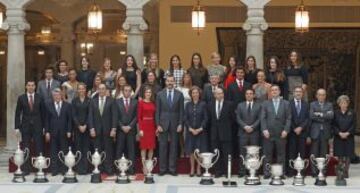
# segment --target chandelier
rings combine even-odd
[[[302,33],[310,31],[309,30],[309,21],[310,21],[309,17],[309,13],[305,8],[303,1],[304,0],[301,0],[301,4],[297,7],[297,9],[295,13],[295,31],[298,32]]]
[[[99,5],[96,4],[94,0],[94,2],[91,6],[88,13],[88,31],[96,33],[101,31],[102,29],[102,11]]]
[[[192,28],[195,30],[197,30],[197,34],[200,35],[200,30],[204,29],[205,27],[206,21],[206,17],[204,9],[202,8],[200,4],[200,0],[197,0],[197,5],[194,6],[192,12]]]

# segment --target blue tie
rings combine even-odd
[[[277,99],[274,100],[275,114],[278,114],[279,102],[279,100]]]
[[[169,90],[168,93],[167,99],[170,107],[172,106],[172,90]]]
[[[297,114],[299,115],[301,110],[300,101],[298,100],[296,100],[296,106]]]

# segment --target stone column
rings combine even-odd
[[[29,30],[30,26],[26,20],[25,15],[25,6],[29,4],[32,0],[0,0],[6,7],[6,19],[2,25],[2,29],[7,31],[8,36],[7,67],[7,101],[6,118],[7,122],[6,127],[6,149],[12,151],[10,150],[16,149],[17,144],[17,140],[15,136],[14,127],[15,124],[14,121],[16,105],[18,96],[24,93],[25,75],[25,39],[24,41],[25,30]]]
[[[59,27],[61,34],[61,41],[60,45],[61,49],[61,59],[65,60],[69,63],[69,67],[77,67],[78,63],[75,61],[74,57],[74,38],[73,25],[70,23],[62,23],[64,24],[60,24]]]
[[[247,14],[248,18],[243,25],[243,29],[246,31],[247,39],[247,43],[246,54],[247,56],[251,55],[255,56],[257,63],[257,67],[263,69],[264,67],[264,54],[263,35],[264,31],[269,27],[264,17],[264,8],[267,3],[272,0],[239,0],[247,6]]]
[[[148,26],[143,17],[143,7],[146,3],[150,1],[151,0],[118,0],[126,6],[126,16],[127,16],[125,21],[123,24],[123,28],[127,33],[127,54],[130,54],[134,56],[140,68],[143,68],[144,46],[144,40],[143,36],[144,32],[148,29]]]

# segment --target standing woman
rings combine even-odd
[[[103,78],[102,79],[101,75],[96,75],[94,79],[93,85],[91,90],[88,91],[88,95],[91,99],[97,97],[98,95],[99,90],[99,86],[102,82]]]
[[[154,150],[155,148],[155,141],[156,137],[155,132],[156,128],[155,121],[155,111],[156,109],[154,99],[154,95],[152,90],[149,86],[145,88],[144,96],[143,100],[139,100],[138,105],[137,117],[138,121],[139,131],[140,140],[139,145],[141,152],[141,159],[144,160],[148,159],[152,159]],[[143,171],[145,175],[147,172],[145,167],[143,167]]]
[[[169,75],[173,75],[175,79],[175,88],[180,87],[182,83],[183,75],[184,75],[186,71],[182,68],[181,61],[180,57],[177,55],[173,55],[170,59],[170,63],[169,68],[165,74],[165,80],[168,74]]]
[[[236,57],[235,56],[231,56],[229,59],[228,64],[226,67],[226,71],[225,75],[226,73],[224,84],[224,88],[227,89],[229,85],[233,83],[233,81],[234,83],[236,79],[235,76],[235,69],[238,64],[237,63]]]
[[[86,155],[89,150],[90,145],[90,141],[89,130],[87,125],[89,110],[89,106],[90,100],[87,96],[86,91],[86,85],[83,83],[79,83],[77,91],[77,95],[78,95],[72,102],[72,114],[75,131],[74,130],[75,140],[74,138],[75,146],[76,150],[81,152],[82,155]],[[88,162],[86,156],[82,156],[76,168],[77,169],[77,173],[81,175],[84,175],[88,173]]]
[[[334,112],[333,126],[334,134],[335,134],[334,141],[334,155],[338,157],[340,162],[345,163],[345,177],[348,178],[348,174],[350,162],[350,159],[353,154],[354,150],[354,134],[356,127],[356,114],[353,110],[349,108],[350,100],[347,95],[342,95],[337,99],[337,103],[340,108]]]
[[[270,99],[271,95],[270,91],[272,85],[266,82],[266,78],[265,73],[263,70],[258,70],[257,77],[257,83],[252,86],[252,87],[255,92],[255,100],[258,102],[262,103],[262,102],[267,100]]]
[[[204,88],[204,86],[207,82],[208,84],[209,77],[207,69],[203,66],[201,55],[199,53],[195,53],[192,55],[191,66],[187,71],[190,75],[193,83],[193,85],[197,86],[200,88]]]
[[[212,64],[208,66],[208,68],[209,78],[214,75],[216,75],[220,77],[220,83],[222,84],[224,80],[225,76],[226,67],[221,64],[221,58],[219,53],[215,52],[214,51],[211,55],[211,60]]]
[[[104,61],[102,68],[100,72],[98,72],[98,76],[99,75],[104,79],[102,79],[105,84],[107,89],[110,90],[114,89],[115,87],[116,72],[113,70],[112,69],[111,62],[110,58],[105,58]]]
[[[127,84],[129,84],[134,92],[134,97],[137,97],[139,93],[141,85],[141,70],[139,69],[137,64],[133,55],[128,55],[125,57],[125,61],[122,67],[118,69],[117,77],[122,76],[124,76],[126,80]]]
[[[196,161],[195,163],[194,153],[195,149],[199,149],[201,152],[205,152],[207,148],[206,146],[207,142],[206,132],[205,130],[208,121],[206,103],[200,100],[201,98],[201,90],[198,86],[194,86],[190,89],[189,94],[191,97],[191,102],[187,103],[184,113],[184,121],[186,128],[186,137],[185,150],[187,155],[190,155],[190,163],[191,167],[190,172],[190,177],[193,177],[195,172],[195,167]],[[196,172],[197,176],[201,176],[201,169],[198,163],[196,167]]]
[[[90,68],[90,62],[89,58],[85,57],[82,57],[81,60],[81,68],[77,73],[77,80],[80,82],[84,83],[86,86],[87,90],[92,90],[93,86],[94,79],[96,75],[96,72],[91,69]]]
[[[281,92],[281,96],[284,96],[285,92],[285,84],[286,78],[284,73],[280,66],[280,61],[277,56],[271,56],[266,67],[266,81],[271,84],[274,85],[278,85],[280,88]]]
[[[251,85],[254,85],[257,81],[257,73],[258,71],[255,57],[251,55],[247,57],[245,63],[245,81],[251,83]]]
[[[149,73],[148,71],[146,82],[141,85],[139,97],[142,98],[144,98],[145,88],[149,87],[152,89],[155,99],[157,94],[157,93],[161,91],[162,89],[162,87],[158,84],[156,80],[156,76],[155,72],[151,71]]]
[[[66,101],[69,103],[71,103],[74,98],[75,98],[79,83],[77,80],[77,73],[75,69],[71,69],[69,72],[68,77],[69,77],[68,81],[64,82],[62,85],[62,89],[64,92]]]
[[[59,81],[60,81],[61,84],[68,80],[68,62],[65,60],[60,60],[58,63],[57,67],[58,71],[58,72],[55,76],[54,78]]]
[[[126,84],[127,86],[127,82],[125,77],[123,76],[119,76],[117,79],[116,83],[116,87],[112,92],[111,96],[115,99],[118,99],[123,98],[124,88]],[[134,92],[132,89],[131,96],[134,96]]]
[[[287,90],[285,92],[285,97],[290,100],[293,99],[293,94],[292,96],[293,91],[296,86],[300,86],[303,88],[304,92],[304,98],[307,102],[307,94],[308,74],[308,70],[303,66],[305,65],[301,64],[300,57],[297,51],[293,50],[291,52],[289,56],[290,64],[285,71],[286,81]]]
[[[147,76],[149,72],[154,72],[155,74],[157,84],[162,88],[166,87],[165,86],[164,74],[165,74],[164,70],[161,69],[158,64],[158,58],[157,54],[153,53],[151,53],[149,59],[148,64],[147,62],[146,68],[142,71],[141,75],[142,79],[142,83],[144,83],[146,82]]]

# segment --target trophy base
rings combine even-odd
[[[155,182],[153,177],[151,176],[145,176],[145,178],[144,183],[147,184],[154,184]]]
[[[296,186],[304,186],[305,185],[304,180],[304,178],[303,177],[299,177],[298,179],[298,177],[294,177],[293,185]]]
[[[211,178],[202,178],[200,182],[201,185],[213,185],[214,183],[213,179]]]
[[[35,183],[46,183],[50,181],[46,178],[44,177],[39,178],[37,177],[36,177],[35,178],[33,181]]]
[[[339,179],[335,180],[335,185],[338,186],[347,186],[347,183],[345,179],[341,180],[337,180]]]
[[[237,182],[233,181],[223,181],[222,183],[224,187],[237,187]]]
[[[327,184],[326,180],[322,180],[316,179],[315,185],[318,186],[326,186]]]
[[[274,180],[275,179],[271,180],[270,184],[269,182],[270,185],[279,186],[284,185],[284,182],[280,179],[276,179]]]
[[[91,176],[91,178],[90,182],[93,183],[101,183],[102,182],[101,175],[100,173],[96,173],[95,175],[94,172]]]
[[[63,181],[61,182],[66,183],[77,183],[78,181],[76,177],[64,177]]]
[[[259,177],[246,177],[245,180],[244,184],[247,185],[260,185],[261,183]]]
[[[130,179],[126,176],[122,177],[117,177],[116,182],[118,184],[126,184],[130,183]]]
[[[17,183],[24,183],[26,181],[24,175],[22,174],[16,174],[15,172],[12,182]]]

